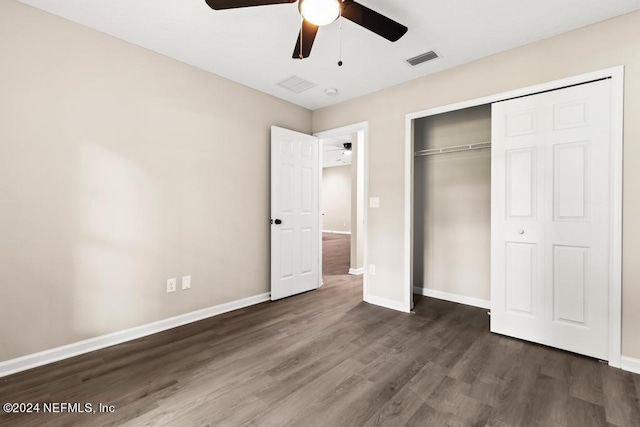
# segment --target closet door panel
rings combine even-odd
[[[537,197],[536,186],[536,148],[519,149],[506,151],[506,204],[507,210],[506,215],[507,219],[514,220],[521,219],[532,220],[536,220],[536,201]]]
[[[536,249],[536,245],[523,243],[506,242],[506,256],[505,275],[507,286],[505,286],[506,300],[506,311],[511,313],[522,314],[533,316],[537,316],[537,309],[535,301]]]
[[[548,147],[545,163],[550,166],[546,179],[548,196],[544,227],[545,259],[545,342],[549,345],[608,361],[609,305],[610,137],[610,81],[606,80],[543,94],[544,102],[550,107],[547,117],[549,131],[546,138]]]
[[[591,162],[589,142],[555,144],[553,148],[553,211],[554,221],[589,221],[591,186],[589,166]]]
[[[605,360],[608,356],[610,177],[610,81],[606,80],[497,103],[492,105],[492,308],[491,331],[544,344]]]
[[[554,245],[552,249],[553,262],[552,269],[552,291],[553,295],[552,314],[553,322],[565,322],[573,326],[577,325],[588,326],[588,311],[586,306],[589,271],[590,248]]]
[[[493,104],[492,109],[492,187],[491,238],[492,242],[491,299],[491,328],[493,332],[538,342],[542,339],[543,325],[543,275],[540,270],[544,259],[541,247],[541,232],[538,224],[543,213],[540,202],[540,193],[543,188],[543,177],[538,166],[541,154],[538,137],[544,126],[544,117],[540,109],[520,101],[513,108],[505,109],[503,104]]]
[[[519,111],[508,113],[506,119],[506,131],[505,136],[508,138],[526,135],[532,135],[537,133],[536,126],[536,109],[529,109],[531,110]]]

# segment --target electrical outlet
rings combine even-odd
[[[191,288],[191,276],[183,276],[182,279],[182,290],[186,290]]]
[[[369,207],[372,208],[379,208],[380,206],[380,199],[377,197],[370,197],[369,203]]]
[[[374,276],[375,276],[376,272],[376,268],[374,264],[370,264],[369,267],[369,275]]]
[[[176,282],[177,284],[176,278],[170,278],[172,279],[168,279],[166,285],[166,292],[168,293],[172,293],[176,291]]]

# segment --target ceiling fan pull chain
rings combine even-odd
[[[339,23],[339,57],[338,66],[342,66],[343,65],[342,56],[342,7],[340,8]]]
[[[304,19],[301,15],[300,37],[300,46],[299,59],[301,60],[304,58],[303,53],[303,31],[304,23]]]

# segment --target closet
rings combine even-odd
[[[491,105],[485,105],[422,118],[414,121],[414,152],[413,273],[413,284],[417,293],[453,300],[462,299],[487,307],[490,299],[490,254],[491,162],[490,152],[491,128]]]
[[[492,332],[539,343],[605,360],[609,359],[609,307],[612,229],[611,136],[611,79],[597,81],[426,117],[414,120],[413,241],[413,288],[421,294],[483,306],[482,301],[490,301]]]

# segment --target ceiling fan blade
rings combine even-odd
[[[342,16],[363,27],[393,42],[401,38],[407,31],[407,27],[387,17],[352,0],[344,0],[342,8]]]
[[[215,10],[219,10],[237,8],[258,6],[267,5],[289,3],[293,3],[298,0],[205,0],[209,7]]]
[[[297,42],[293,52],[292,58],[297,59],[307,58],[310,55],[313,44],[319,27],[310,23],[303,19],[302,24],[301,32],[298,36]],[[302,53],[301,50],[301,41],[302,43]]]

